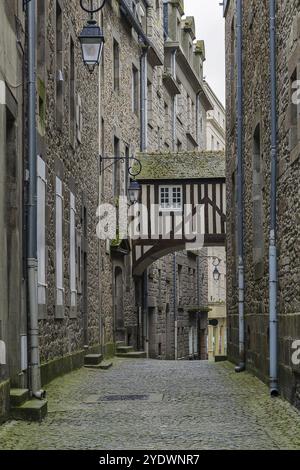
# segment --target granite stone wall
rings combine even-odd
[[[38,152],[46,165],[46,228],[47,262],[46,283],[46,306],[39,305],[40,354],[42,363],[81,350],[85,346],[100,344],[99,264],[98,253],[98,241],[96,235],[96,213],[99,195],[98,177],[99,173],[98,150],[98,73],[91,75],[83,65],[79,43],[77,38],[83,26],[83,15],[74,2],[48,0],[44,5],[45,10],[38,10],[37,22],[39,39],[37,49],[38,61],[37,76],[38,90]],[[63,298],[64,304],[62,308],[57,308],[56,271],[56,177],[60,178],[63,184]],[[77,292],[76,307],[71,307],[70,278],[70,191],[75,195],[76,217],[76,282]],[[61,90],[62,98],[60,103],[57,90],[58,84],[57,78],[59,70],[62,74]]]
[[[174,289],[173,280],[173,256],[167,256],[152,265],[148,274],[147,292],[142,290],[143,279],[133,279],[131,273],[131,264],[130,245],[114,240],[113,251],[108,243],[101,243],[101,262],[100,283],[102,319],[103,323],[104,345],[107,337],[123,341],[136,347],[146,348],[149,341],[149,352],[152,357],[156,356],[174,358],[174,307],[171,297]],[[102,11],[100,22],[103,26],[106,40],[100,74],[101,90],[101,103],[100,108],[101,118],[100,141],[99,146],[103,155],[111,157],[115,154],[114,141],[119,138],[119,151],[121,156],[125,156],[127,151],[131,155],[135,155],[140,146],[140,109],[135,113],[132,104],[133,92],[132,73],[133,67],[137,72],[140,81],[140,59],[143,51],[136,34],[126,21],[119,8],[119,1],[110,0]],[[163,82],[164,64],[154,66],[149,52],[148,59],[147,82],[147,151],[158,153],[166,149],[166,142],[172,150],[172,99]],[[152,1],[147,9],[147,34],[163,63],[164,61],[163,2]],[[122,161],[118,166],[105,162],[107,169],[101,176],[101,201],[116,204],[115,172],[118,171],[119,193],[125,196],[125,184],[126,166]],[[114,45],[117,41],[119,48],[119,86],[117,91],[114,86]],[[180,109],[183,124],[177,123],[183,133],[187,131],[188,121],[188,113],[187,104]],[[181,320],[184,324],[180,329],[179,336],[188,335],[188,315],[181,313]],[[190,92],[189,80],[186,76],[182,88],[182,101],[187,99],[187,88]],[[195,281],[192,269],[185,273],[186,284],[192,285]],[[139,320],[139,313],[144,306],[142,325]],[[182,141],[183,146],[182,150],[187,150],[187,141],[185,137]],[[183,348],[183,355],[187,355],[188,339]],[[183,264],[192,263],[196,270],[196,261],[186,260]],[[157,277],[159,272],[161,277],[159,290]],[[194,119],[194,135],[196,135],[196,119]],[[166,103],[168,107],[168,116],[165,110]]]
[[[269,54],[269,10],[267,2],[243,2],[243,64],[244,94],[243,98],[244,112],[244,167],[245,189],[244,195],[245,211],[245,277],[246,353],[247,367],[267,382],[269,373],[269,351],[268,252],[270,209],[270,77]],[[299,197],[298,185],[299,173],[299,136],[296,106],[292,104],[292,83],[298,77],[299,47],[299,2],[291,0],[277,3],[277,77],[278,145],[278,267],[279,367],[280,391],[295,405],[299,406],[299,367],[292,364],[292,343],[300,337],[298,281],[299,277]],[[238,320],[236,274],[237,265],[235,236],[236,226],[235,191],[236,183],[236,118],[235,107],[236,89],[234,83],[236,69],[232,52],[234,41],[234,1],[229,3],[226,19],[227,118],[227,187],[228,209],[227,267],[229,272],[227,293],[229,322],[228,334],[230,359],[238,361]],[[257,233],[260,240],[258,244]]]

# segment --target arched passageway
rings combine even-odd
[[[133,242],[133,273],[140,281],[143,294],[141,307],[142,313],[142,338],[139,343],[149,357],[168,359],[192,358],[208,359],[208,327],[209,313],[207,280],[208,276],[208,264],[206,250],[210,247],[224,247],[226,234],[226,202],[225,161],[223,153],[191,152],[171,155],[141,154],[142,173],[138,178],[141,188],[141,202],[135,213],[139,215],[139,232]],[[201,281],[203,274],[205,282]]]

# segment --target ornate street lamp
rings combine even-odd
[[[141,186],[136,180],[132,180],[128,189],[128,194],[130,202],[132,205],[138,203],[140,199],[141,187]]]
[[[96,66],[100,65],[103,48],[104,42],[105,42],[104,35],[101,29],[94,18],[94,14],[101,10],[104,6],[107,0],[80,0],[80,5],[83,10],[90,14],[90,18],[87,22],[79,36],[79,40],[81,45],[83,62],[87,67],[92,74]]]
[[[213,272],[213,277],[214,281],[218,282],[220,279],[221,275],[217,267],[216,266]]]
[[[102,52],[104,43],[104,37],[100,27],[96,24],[98,23],[94,20],[88,20],[87,25],[85,26],[80,34],[79,39],[81,45],[83,62],[87,67],[92,74],[96,66],[99,66],[101,59]]]
[[[221,275],[218,269],[219,264],[220,266],[221,260],[219,258],[215,257],[213,257],[213,265],[215,268],[213,272],[213,278],[215,282],[218,282],[220,279]]]

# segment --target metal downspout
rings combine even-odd
[[[149,358],[149,341],[148,314],[148,270],[146,269],[143,274],[143,318],[144,316],[143,325],[144,349],[147,355],[147,358]]]
[[[33,396],[39,398],[43,398],[45,394],[41,389],[40,362],[39,354],[38,319],[37,290],[37,184],[37,155],[36,132],[36,21],[35,17],[36,7],[36,0],[31,0],[27,6],[28,49],[28,166],[29,174],[28,197],[27,245],[28,292],[28,327],[30,354],[29,355],[30,380],[30,390]]]
[[[140,151],[144,153],[147,149],[147,142],[148,138],[147,131],[148,120],[147,118],[148,110],[147,87],[147,53],[148,49],[144,48],[141,55],[140,62],[140,81],[141,97],[140,104],[141,108],[140,117],[141,122],[140,139]]]
[[[178,358],[178,332],[177,311],[177,261],[176,253],[174,253],[173,258],[173,296],[174,296],[173,300],[174,318],[174,357],[176,361]]]
[[[201,138],[200,123],[200,93],[197,93],[196,98],[196,137],[198,145],[198,148],[204,148],[204,146],[202,144]]]
[[[172,98],[172,149],[175,153],[176,149],[176,124],[177,98],[175,94]],[[176,80],[176,51],[175,49],[172,53],[171,60],[171,70],[173,78]]]
[[[243,12],[242,5],[242,0],[237,0],[237,79],[237,127],[237,143],[238,163],[237,167],[238,215],[238,225],[237,229],[238,233],[238,302],[239,324],[239,365],[235,368],[236,372],[241,372],[245,370],[245,327],[244,304],[244,229],[243,225],[244,221],[244,199],[243,162],[243,73],[242,50],[243,33],[242,30],[242,16]]]
[[[147,148],[147,142],[148,138],[147,131],[148,120],[147,113],[148,109],[147,88],[147,54],[148,50],[145,46],[142,51],[140,59],[140,92],[141,96],[140,105],[140,152],[146,152]],[[143,274],[143,279],[142,283],[143,289],[143,327],[144,347],[148,357],[149,356],[148,329],[148,270],[147,268]]]
[[[276,231],[277,219],[277,105],[276,101],[277,97],[276,76],[276,0],[269,0],[270,14],[270,61],[271,95],[271,189],[270,212],[270,228],[269,251],[269,310],[270,358],[270,390],[271,396],[278,396],[279,392],[278,387],[278,323],[277,300],[277,292],[278,288],[277,279],[277,247],[276,243],[277,235]]]

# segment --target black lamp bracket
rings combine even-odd
[[[99,155],[100,169],[100,174],[104,173],[106,170],[113,166],[116,162],[120,162],[125,163],[127,159],[133,163],[129,166],[128,171],[129,175],[134,178],[138,176],[141,172],[142,170],[142,166],[140,161],[136,158],[132,156],[129,160],[128,157],[124,156],[116,157],[118,156],[105,156]],[[110,161],[113,162],[105,167],[103,166],[105,161]]]
[[[106,0],[80,0],[80,5],[83,10],[88,13],[92,16],[103,8],[106,2]]]

